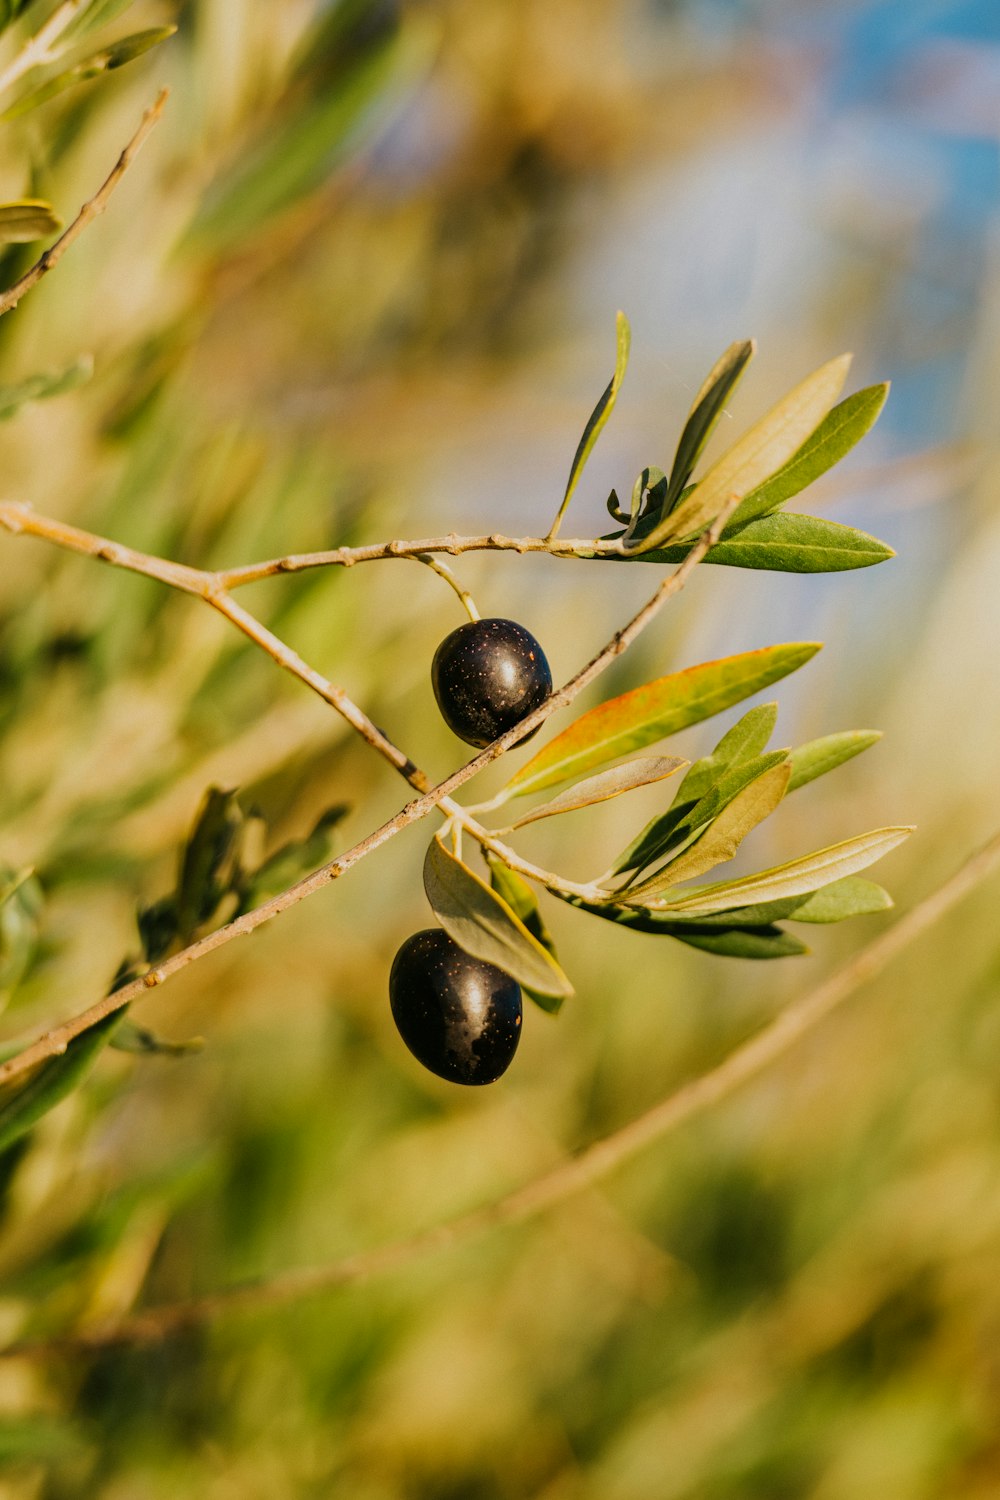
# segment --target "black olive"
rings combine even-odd
[[[487,618],[461,625],[440,643],[432,663],[432,685],[443,717],[454,733],[469,744],[483,748],[522,720],[548,697],[553,686],[550,670],[542,648],[532,635],[516,622],[500,618]]]
[[[520,987],[512,977],[494,965],[467,954],[443,929],[433,928],[416,933],[404,942],[393,961],[389,984],[392,1015],[402,1038],[411,1052],[429,1071],[456,1084],[481,1085],[496,1081],[510,1065],[520,1038],[522,1007]]]

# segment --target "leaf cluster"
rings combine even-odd
[[[326,809],[306,837],[289,841],[264,858],[253,857],[267,833],[263,817],[256,809],[244,810],[235,791],[211,787],[206,794],[190,835],[179,852],[177,879],[173,891],[136,911],[141,954],[123,959],[111,987],[112,991],[143,975],[164,958],[307,875],[330,857],[333,831],[349,809],[340,803]],[[122,1009],[102,1019],[74,1038],[60,1055],[43,1061],[33,1072],[0,1089],[0,1153],[13,1143],[75,1087],[106,1044],[132,1054],[178,1056],[200,1050],[201,1040],[165,1041],[147,1028],[134,1024]],[[0,884],[0,984],[26,962],[26,946],[33,942],[41,894],[30,872],[5,876]],[[16,1055],[26,1045],[20,1039],[9,1046],[8,1055]]]
[[[694,399],[668,471],[652,465],[643,468],[633,486],[628,513],[621,508],[615,490],[608,499],[609,514],[625,525],[600,539],[621,542],[621,550],[590,555],[603,560],[674,564],[683,560],[697,537],[729,503],[738,502],[707,562],[719,565],[800,573],[831,572],[870,566],[894,555],[891,547],[862,531],[820,517],[784,512],[783,507],[847,455],[876,422],[888,395],[888,383],[874,384],[839,400],[851,361],[847,354],[826,363],[795,387],[696,479],[697,465],[728,401],[754,355],[756,344],[750,340],[733,343],[716,363]],[[618,354],[614,376],[585,428],[557,520],[562,516],[590,450],[608,416],[624,374],[629,345],[627,323],[619,313]]]
[[[804,954],[808,948],[780,922],[828,923],[887,909],[893,903],[883,888],[856,874],[901,842],[911,830],[899,826],[874,830],[752,875],[707,886],[687,884],[733,858],[747,836],[776,810],[786,795],[838,767],[879,741],[878,731],[854,730],[826,736],[790,750],[767,748],[776,723],[778,705],[768,702],[748,710],[707,755],[690,764],[672,757],[635,757],[585,777],[515,821],[507,832],[537,820],[570,812],[686,771],[667,806],[631,839],[587,898],[570,890],[553,874],[547,889],[580,910],[634,931],[670,937],[719,956],[764,959]],[[697,665],[627,692],[583,714],[513,775],[495,804],[556,785],[716,714],[802,666],[818,649],[817,643],[789,643]],[[424,874],[425,892],[438,919],[460,946],[513,974],[532,997],[552,1011],[571,990],[530,885],[489,852],[490,886],[445,847],[439,834],[428,849]]]

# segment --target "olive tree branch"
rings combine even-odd
[[[650,623],[669,598],[676,595],[719,537],[738,500],[734,496],[692,547],[686,558],[662,583],[642,607],[581,670],[515,726],[435,786],[425,788],[426,775],[410,762],[397,768],[423,793],[350,849],[252,911],[238,917],[158,964],[147,974],[112,992],[47,1032],[0,1067],[0,1087],[26,1076],[45,1060],[63,1054],[70,1042],[99,1022],[126,1007],[188,965],[238,937],[247,935],[285,910],[328,885],[407,826],[437,809],[458,815],[471,830],[471,820],[462,808],[447,801],[451,794],[545,722],[554,711],[568,705],[627,648]],[[244,614],[218,587],[214,574],[155,558],[74,527],[37,515],[29,506],[0,502],[0,525],[15,535],[34,535],[72,550],[150,577],[207,600],[237,624]],[[478,830],[486,843],[504,858],[509,853],[484,830]],[[248,616],[257,632],[266,628]],[[551,879],[546,872],[536,872],[535,878]],[[522,872],[533,868],[518,860]],[[403,754],[384,741],[397,757]]]
[[[60,54],[55,44],[89,0],[67,0],[49,18],[37,33],[27,38],[23,46],[0,75],[0,95],[34,68],[54,62]]]
[[[608,1177],[637,1154],[732,1095],[781,1058],[864,985],[876,978],[892,961],[1000,868],[1000,836],[998,832],[948,879],[832,975],[790,1005],[713,1068],[677,1088],[643,1114],[500,1199],[407,1238],[324,1265],[289,1270],[269,1278],[246,1282],[191,1300],[153,1306],[121,1321],[56,1337],[15,1344],[0,1352],[6,1357],[40,1356],[119,1345],[149,1343],[207,1323],[226,1312],[274,1307],[399,1270],[431,1254],[459,1246],[491,1230],[528,1221]]]
[[[520,554],[536,552],[559,558],[591,558],[622,555],[621,539],[554,539],[538,537],[511,537],[497,533],[466,537],[450,533],[443,536],[414,540],[400,540],[286,556],[219,572],[214,576],[222,587],[232,589],[273,576],[319,567],[336,566],[350,567],[363,562],[419,557],[424,554],[443,553],[456,556],[471,551],[513,551]]]
[[[169,90],[163,89],[145,113],[137,130],[120,155],[114,167],[96,194],[83,205],[75,219],[54,243],[17,282],[0,294],[0,316],[12,310],[19,302],[58,262],[64,254],[95,218],[103,212],[110,197],[163,113]]]

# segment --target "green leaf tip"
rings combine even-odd
[[[710,467],[688,496],[634,547],[641,554],[671,541],[680,541],[698,534],[715,519],[724,506],[751,493],[793,458],[837,401],[847,377],[851,356],[847,353],[825,363],[779,401]]]
[[[549,539],[554,538],[574,492],[585,465],[613,409],[627,367],[631,344],[631,329],[626,315],[620,309],[616,315],[616,360],[614,374],[588,420],[575,452],[564,496],[548,534]]]

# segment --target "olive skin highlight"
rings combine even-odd
[[[487,746],[542,704],[552,690],[551,672],[540,644],[526,629],[510,619],[486,618],[459,626],[440,643],[432,662],[432,684],[437,703],[447,724],[460,739],[479,748]]]
[[[465,952],[443,929],[433,928],[415,933],[402,944],[393,962],[389,982],[391,1011],[398,1030],[409,1051],[431,1072],[451,1082],[466,1085],[484,1085],[495,1081],[507,1070],[517,1048],[521,1033],[522,1003],[520,987],[512,977],[500,969]]]

